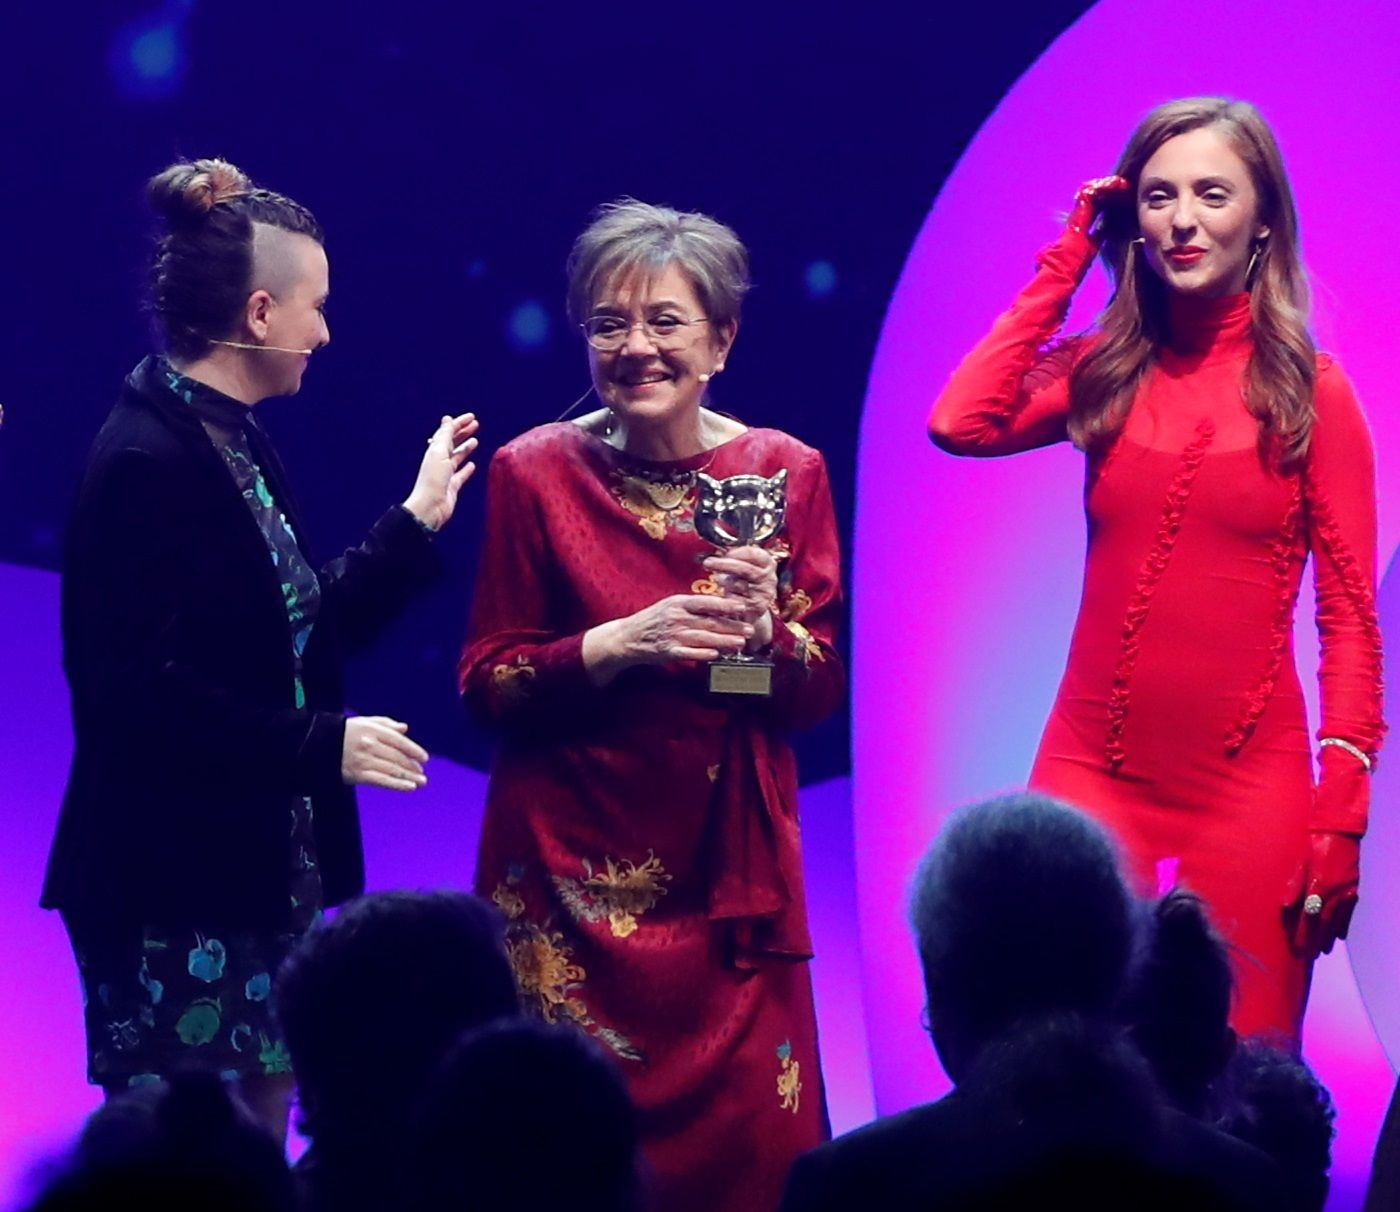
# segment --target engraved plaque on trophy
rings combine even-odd
[[[785,518],[787,469],[771,477],[749,474],[716,479],[702,473],[697,475],[698,497],[694,518],[695,531],[723,551],[744,546],[762,545],[781,530]],[[771,695],[773,666],[771,661],[742,652],[723,655],[709,665],[709,688],[712,693],[767,697]]]

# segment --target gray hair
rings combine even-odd
[[[687,275],[710,321],[720,327],[738,322],[743,297],[749,288],[748,253],[733,229],[704,214],[680,211],[625,198],[601,206],[590,224],[576,239],[567,261],[568,312],[575,324],[586,319],[600,289],[617,275],[640,271],[651,274],[675,264]]]
[[[1026,1015],[1058,1011],[1105,1013],[1114,1001],[1128,972],[1136,940],[1135,902],[1120,873],[1114,845],[1103,828],[1077,810],[1041,794],[1025,791],[970,805],[953,814],[925,856],[914,879],[911,914],[932,1016],[945,1012],[988,1036]]]

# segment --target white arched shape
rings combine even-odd
[[[858,469],[853,654],[855,820],[864,981],[877,1103],[883,1113],[929,1099],[946,1086],[919,1022],[923,998],[905,917],[908,876],[948,808],[1023,782],[1063,665],[1082,574],[1081,461],[1066,448],[992,461],[955,460],[933,450],[923,435],[928,406],[956,363],[1030,276],[1035,250],[1054,235],[1080,181],[1109,171],[1137,118],[1165,99],[1209,92],[1247,98],[1260,106],[1278,133],[1296,189],[1316,292],[1315,325],[1320,344],[1338,354],[1367,405],[1381,462],[1381,552],[1388,558],[1400,524],[1400,481],[1387,473],[1400,453],[1400,412],[1389,408],[1395,344],[1389,320],[1400,283],[1400,265],[1389,251],[1400,203],[1393,115],[1400,107],[1400,82],[1393,64],[1394,9],[1351,0],[1320,8],[1300,0],[1217,3],[1206,22],[1177,23],[1128,0],[1103,0],[1050,47],[990,116],[940,193],[912,250],[886,319],[869,384]],[[1389,1075],[1339,952],[1319,965],[1307,1028],[1308,1054],[1341,1105],[1338,1165],[1363,1165],[1389,1093]],[[1359,952],[1374,946],[1395,966],[1395,922],[1377,920],[1365,893],[1352,940]],[[1309,585],[1299,606],[1298,661],[1311,694],[1316,656]],[[1097,272],[1078,301],[1070,326],[1086,324],[1104,296]]]

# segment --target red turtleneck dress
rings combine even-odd
[[[1116,832],[1142,892],[1178,882],[1203,896],[1234,951],[1237,998],[1232,1022],[1242,1034],[1271,1031],[1298,1037],[1311,964],[1292,949],[1283,914],[1308,853],[1308,829],[1336,826],[1319,822],[1305,709],[1292,651],[1293,617],[1303,566],[1313,556],[1321,650],[1322,730],[1374,755],[1382,737],[1379,630],[1376,622],[1374,460],[1369,431],[1347,378],[1333,358],[1317,356],[1314,439],[1302,470],[1281,474],[1259,456],[1257,420],[1246,410],[1243,393],[1251,350],[1249,295],[1199,299],[1171,294],[1170,341],[1162,348],[1117,440],[1086,467],[1087,554],[1082,598],[1066,669],[1030,775],[1030,785],[1086,809]],[[1067,440],[1068,375],[1092,335],[1047,348],[1096,249],[1072,229],[1041,253],[1038,274],[957,369],[931,412],[930,431],[937,444],[959,455],[1004,455]],[[1335,746],[1320,757],[1329,822],[1340,803],[1363,822],[1369,785],[1360,761]]]

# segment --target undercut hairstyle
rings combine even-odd
[[[1134,954],[1137,927],[1135,902],[1120,873],[1117,854],[1105,831],[1082,813],[1049,797],[1030,792],[999,797],[958,810],[949,820],[920,865],[914,880],[911,914],[936,1039],[940,1016],[948,1016],[967,1044],[978,1045],[1002,1036],[1021,1021],[1066,1012],[1093,1018],[1111,1014]]]
[[[149,306],[162,347],[178,359],[192,360],[206,354],[213,340],[225,339],[235,332],[253,285],[254,224],[306,236],[324,245],[322,228],[308,209],[283,195],[256,187],[240,169],[223,159],[204,159],[175,163],[150,179],[146,189],[147,202],[160,223],[149,279]]]
[[[1105,211],[1101,255],[1113,281],[1112,297],[1097,321],[1097,337],[1071,372],[1068,432],[1076,447],[1091,452],[1104,449],[1121,430],[1137,392],[1154,364],[1156,350],[1167,338],[1167,287],[1133,248],[1139,234],[1136,201],[1142,169],[1158,149],[1170,139],[1200,128],[1217,130],[1246,165],[1257,195],[1259,223],[1269,229],[1268,237],[1256,245],[1257,260],[1248,282],[1254,348],[1246,374],[1245,403],[1259,423],[1259,450],[1269,466],[1289,470],[1300,466],[1308,451],[1315,415],[1316,351],[1308,329],[1309,289],[1299,249],[1298,216],[1282,155],[1270,127],[1254,105],[1218,96],[1174,100],[1149,112],[1131,136],[1113,172],[1131,182],[1133,205]]]
[[[625,197],[600,207],[588,227],[577,238],[567,260],[567,301],[570,320],[581,324],[589,315],[599,295],[610,283],[637,273],[651,277],[674,265],[687,276],[711,324],[721,328],[739,321],[744,296],[750,288],[748,253],[733,229],[704,214],[679,211]]]

